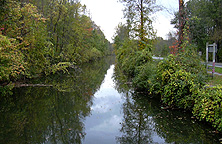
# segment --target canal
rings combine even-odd
[[[196,121],[189,112],[178,110],[167,110],[161,109],[161,105],[159,99],[154,96],[151,100],[142,94],[134,92],[115,71],[115,61],[114,57],[109,57],[86,64],[80,67],[70,70],[69,74],[65,74],[61,73],[43,78],[33,80],[26,85],[17,84],[16,88],[14,88],[12,96],[6,96],[0,100],[0,144],[7,144],[75,144],[79,143],[88,144],[113,144],[117,143],[126,144],[202,144],[215,144],[220,143],[221,135],[217,134],[208,124]]]

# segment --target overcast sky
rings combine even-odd
[[[86,5],[88,10],[90,11],[92,20],[99,26],[104,33],[107,39],[111,42],[112,42],[112,38],[115,32],[115,28],[117,27],[120,22],[124,22],[123,16],[123,12],[122,11],[124,7],[123,7],[122,3],[116,2],[119,0],[81,0],[81,3]],[[166,36],[169,32],[173,30],[173,26],[171,24],[170,26],[170,21],[173,17],[173,13],[178,10],[178,0],[156,0],[157,4],[165,7],[169,10],[167,11],[165,10],[157,13],[154,20],[153,25],[157,32],[157,36],[163,37],[164,39],[168,38]]]

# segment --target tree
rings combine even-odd
[[[149,17],[153,12],[157,10],[157,7],[154,0],[121,0],[122,3],[124,3],[126,8],[125,8],[124,12],[125,12],[124,14],[127,19],[128,28],[132,31],[130,31],[133,36],[134,37],[139,39],[140,40],[140,44],[139,48],[142,49],[146,48],[145,47],[145,44],[148,43],[148,39],[153,37],[155,33],[154,33],[152,25],[152,21],[150,17]]]
[[[153,54],[159,56],[159,55],[163,56],[167,56],[170,52],[169,50],[169,46],[172,46],[176,39],[173,37],[169,37],[169,39],[167,40],[165,40],[161,37],[157,37],[154,43],[154,47]]]
[[[21,7],[21,3],[15,1],[9,0],[7,0],[3,6],[5,10],[1,19],[0,27],[2,28],[2,34],[8,38],[14,41],[13,43],[14,47],[8,50],[13,51],[14,48],[17,55],[18,53],[21,60],[25,62],[23,66],[25,67],[26,71],[20,74],[27,76],[25,77],[29,77],[34,76],[44,71],[44,69],[48,63],[45,55],[47,51],[46,43],[47,35],[45,21],[46,19],[40,14],[39,14],[37,9],[34,5],[25,3]],[[5,50],[6,47],[3,46]]]
[[[21,0],[4,0],[0,2],[1,5],[0,10],[1,14],[0,19],[0,64],[5,66],[0,69],[0,84],[22,78],[31,78],[39,75],[43,73],[48,74],[65,68],[73,62],[77,64],[80,64],[108,54],[109,44],[100,28],[91,20],[91,18],[85,15],[86,7],[81,5],[81,3],[77,0]]]
[[[179,32],[178,43],[178,47],[182,47],[181,46],[183,42],[184,34],[184,30],[183,32],[185,25],[185,14],[184,5],[184,1],[183,0],[179,0]]]
[[[191,0],[186,3],[186,8],[187,18],[189,18],[188,22],[190,26],[190,36],[193,43],[197,44],[198,48],[198,50],[203,52],[204,54],[205,50],[206,42],[208,42],[212,43],[216,42],[218,47],[217,60],[217,61],[221,61],[222,59],[222,55],[221,57],[222,52],[221,48],[222,38],[221,34],[222,28],[222,8],[221,10],[222,5],[222,1],[220,0]]]
[[[127,26],[121,23],[117,26],[115,35],[113,39],[114,41],[114,47],[116,50],[122,46],[124,41],[125,40],[129,38],[129,30]]]

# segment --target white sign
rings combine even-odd
[[[213,52],[213,49],[214,45],[213,44],[209,44],[208,47],[208,52]],[[215,47],[215,51],[217,54],[217,44]]]

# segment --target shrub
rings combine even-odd
[[[87,61],[99,58],[100,57],[102,57],[102,52],[97,49],[94,47],[91,49],[86,51],[84,55],[86,55],[83,57],[86,57],[86,61]]]
[[[115,52],[116,54],[117,62],[117,66],[120,67],[123,72],[128,75],[128,76],[133,75],[135,67],[133,64],[135,59],[136,59],[135,56],[136,51],[137,47],[135,41],[131,40],[125,40],[122,47],[121,47]]]
[[[155,76],[156,69],[156,65],[152,62],[148,62],[142,65],[137,67],[135,71],[135,73],[136,73],[138,74],[134,77],[133,82],[133,86],[137,88],[138,91],[146,91],[152,87],[154,78]]]
[[[198,95],[198,97],[196,98],[193,110],[193,113],[198,119],[207,121],[208,122],[212,123],[212,124],[217,130],[222,131],[222,87],[220,84],[219,86],[211,87],[207,87],[209,88],[199,90]]]
[[[168,82],[163,88],[162,99],[163,103],[164,103],[171,107],[188,108],[192,107],[193,103],[194,96],[197,92],[199,85],[199,84],[194,82],[194,81],[196,77],[189,72],[187,72],[183,70],[178,70],[174,72],[176,73],[172,73]]]
[[[194,51],[189,48],[187,48],[186,52],[180,53],[177,55],[170,55],[164,60],[158,64],[157,72],[155,82],[151,91],[160,94],[162,99],[163,103],[171,107],[188,108],[188,109],[193,107],[195,96],[197,93],[199,88],[202,88],[205,84],[205,83],[207,76],[205,68],[201,63],[201,62],[200,58],[196,55]]]
[[[148,62],[152,60],[152,56],[150,51],[151,47],[150,45],[147,45],[145,49],[141,50],[138,50],[138,46],[137,41],[133,40],[125,40],[122,47],[120,48],[116,51],[117,57],[117,64],[127,76],[134,78],[137,74],[138,76],[138,71],[136,71],[137,68]]]

